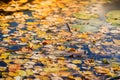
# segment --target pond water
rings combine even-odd
[[[40,66],[40,68],[46,69],[46,64],[49,68],[48,64],[40,62],[40,60],[38,63],[38,58],[45,58],[43,57],[50,59],[51,63],[57,63],[57,60],[64,58],[65,62],[62,62],[69,65],[70,64],[78,66],[80,69],[80,71],[90,71],[94,73],[97,77],[101,77],[101,80],[106,80],[106,78],[110,77],[111,79],[111,76],[107,76],[103,74],[97,74],[94,68],[96,66],[108,67],[111,68],[112,62],[120,63],[120,48],[118,44],[114,41],[120,40],[120,34],[116,33],[112,33],[109,31],[114,29],[109,26],[115,27],[105,21],[106,17],[105,16],[106,13],[112,10],[120,10],[120,0],[113,0],[113,2],[101,4],[102,3],[94,3],[87,6],[87,10],[91,13],[97,13],[100,17],[96,19],[88,20],[78,20],[78,22],[72,22],[71,25],[79,25],[76,27],[82,26],[86,27],[85,30],[87,34],[87,35],[82,32],[77,32],[76,30],[76,33],[72,35],[73,38],[74,39],[66,40],[65,42],[61,42],[60,43],[59,38],[57,43],[53,44],[54,43],[47,44],[47,42],[43,42],[49,40],[50,40],[48,35],[52,35],[52,37],[56,38],[55,34],[59,35],[62,37],[64,36],[65,39],[71,37],[67,37],[63,35],[57,34],[58,33],[65,28],[60,28],[65,26],[65,27],[70,25],[64,25],[62,26],[58,24],[59,28],[55,28],[55,31],[53,26],[52,25],[53,29],[44,31],[41,31],[41,28],[46,27],[47,22],[51,22],[47,21],[45,25],[38,23],[34,23],[38,21],[38,13],[33,11],[28,10],[26,11],[20,11],[23,12],[23,15],[28,15],[26,19],[24,16],[25,22],[17,22],[17,19],[9,22],[10,26],[9,25],[10,30],[7,35],[7,38],[2,32],[1,34],[0,32],[0,40],[2,44],[0,46],[7,49],[9,53],[10,50],[10,60],[12,56],[15,60],[18,60],[17,56],[21,58],[19,59],[25,59],[26,61],[36,63],[33,65],[32,63],[30,66]],[[69,68],[68,72],[69,71],[73,72],[73,76],[77,76],[80,77],[84,75],[79,74],[76,75],[77,71],[73,69]],[[0,64],[1,67],[6,67],[7,65],[8,64],[4,62],[4,58],[2,59],[1,57]],[[80,60],[81,62],[82,63],[75,64],[71,62],[74,60]],[[107,25],[103,27],[109,28],[108,29],[108,31],[102,31],[102,25]],[[101,39],[96,40],[96,38],[100,36],[102,35],[104,36],[99,38]],[[23,63],[21,67],[26,70],[26,69],[23,65],[27,63]],[[77,36],[75,36],[76,34],[82,35],[82,38]],[[33,16],[32,12],[36,13],[37,16]],[[44,35],[46,33],[47,35],[41,37],[41,36],[39,38],[39,35]],[[14,65],[14,61],[12,60],[9,64],[13,63]],[[36,68],[32,67],[31,70],[35,70]],[[119,72],[118,74],[116,70],[115,74],[118,76]],[[67,78],[62,78],[65,80],[70,80]],[[50,17],[50,20],[51,20],[55,19]],[[62,48],[64,49],[57,49],[58,47]],[[70,52],[66,50],[70,48]],[[94,62],[95,66],[91,65]],[[45,23],[41,18],[39,18],[41,20]],[[20,27],[19,24],[23,24]],[[9,40],[8,36],[12,40]],[[56,52],[58,54],[52,54]],[[49,61],[46,58],[46,62]],[[38,31],[34,29],[38,29],[39,33]],[[116,28],[115,28],[116,31],[118,29]],[[94,31],[93,29],[95,29],[95,33]],[[90,35],[89,32],[86,31],[90,31]],[[51,27],[52,26],[48,27],[51,28]],[[67,29],[66,32],[68,32]],[[6,58],[9,59],[9,57]],[[43,29],[44,30],[47,28]],[[55,33],[53,32],[56,31]],[[47,38],[45,37],[48,36]],[[88,38],[85,37],[87,36]],[[37,47],[40,46],[42,47]],[[81,52],[78,51],[80,50]]]

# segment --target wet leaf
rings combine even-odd
[[[59,68],[44,68],[43,70],[46,72],[56,72],[60,70]]]
[[[26,71],[22,70],[18,70],[17,72],[19,76],[26,76],[26,74],[27,76]]]
[[[28,76],[33,75],[34,75],[33,71],[31,69],[27,69],[26,72],[26,73]]]
[[[9,72],[8,75],[11,76],[17,76],[20,75],[16,72]]]
[[[20,70],[20,68],[21,68],[19,64],[9,64],[8,69],[10,72],[17,72],[15,71]]]
[[[107,59],[103,59],[102,62],[105,64],[109,64],[108,60]]]
[[[49,77],[45,76],[40,76],[38,77],[42,80],[50,80]]]
[[[106,15],[107,18],[106,21],[111,23],[115,25],[120,25],[120,11],[118,10],[115,10],[108,12]]]
[[[63,46],[58,46],[57,49],[59,50],[63,50],[67,47]]]
[[[77,64],[81,64],[82,63],[81,60],[73,60],[72,63]]]
[[[114,41],[116,45],[120,45],[120,40],[114,39],[112,40]]]
[[[28,42],[28,38],[23,37],[19,39],[22,41],[23,42]]]
[[[107,74],[111,72],[110,71],[109,69],[104,67],[98,66],[99,67],[94,67],[96,72],[99,73],[103,74]]]
[[[61,71],[57,72],[57,75],[61,76],[64,77],[62,76],[66,77],[71,75],[71,73],[67,71]]]

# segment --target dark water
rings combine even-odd
[[[111,10],[120,10],[120,0],[113,0],[113,2],[104,4],[103,5],[105,12],[107,12]]]

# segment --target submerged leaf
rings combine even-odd
[[[77,17],[75,18],[83,19],[87,19],[98,18],[98,15],[97,14],[93,14],[82,12],[78,12],[80,13],[75,13],[73,16]]]
[[[82,32],[95,32],[99,30],[99,28],[94,26],[86,25],[73,25],[72,28],[79,28],[79,31]]]

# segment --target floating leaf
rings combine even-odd
[[[114,39],[112,40],[116,43],[115,44],[120,46],[120,40]]]
[[[39,76],[39,79],[44,80],[50,80],[49,77],[45,76]]]
[[[108,60],[107,59],[103,59],[102,62],[105,64],[109,64]]]
[[[6,67],[0,67],[0,71],[5,71],[6,69]]]
[[[17,71],[19,76],[26,76],[26,74],[27,76],[26,71],[22,70],[19,70]]]
[[[110,72],[105,75],[112,77],[117,76],[115,75],[117,74],[113,73]]]
[[[23,42],[28,42],[28,38],[23,37],[19,39],[22,41]]]
[[[35,44],[31,42],[29,42],[28,45],[29,48],[33,49],[37,49],[41,47],[41,45],[39,44]]]
[[[17,72],[15,71],[20,70],[20,68],[21,68],[19,64],[11,64],[8,66],[8,70],[11,72]]]
[[[86,25],[73,25],[72,28],[79,28],[79,31],[82,32],[95,32],[99,30],[99,28],[94,26]]]
[[[98,66],[99,67],[94,67],[96,71],[97,72],[103,74],[111,73],[110,72],[110,70],[109,69],[104,67]]]
[[[79,77],[75,77],[75,80],[81,80],[83,79]]]
[[[10,25],[6,23],[0,23],[0,26],[3,27],[8,27]]]
[[[57,49],[59,50],[63,50],[67,47],[63,46],[58,46]]]
[[[43,70],[46,72],[56,72],[60,70],[59,68],[44,68]]]
[[[49,68],[44,68],[43,71],[48,72],[57,72],[63,70],[67,70],[69,68],[59,68],[55,67],[57,68],[53,68],[49,67],[51,68],[47,67]]]
[[[77,37],[80,38],[87,39],[89,36],[88,35],[84,33],[85,34],[77,34]]]
[[[17,76],[20,75],[16,72],[9,72],[8,75],[11,76]]]
[[[111,23],[115,25],[120,25],[120,10],[114,10],[109,12],[106,14],[107,19],[106,20],[106,21]]]
[[[93,14],[82,12],[78,12],[80,13],[75,13],[73,16],[77,17],[75,18],[83,19],[87,19],[98,18],[98,15],[97,14]]]
[[[31,69],[27,69],[26,72],[27,76],[33,75],[34,74],[32,70]]]
[[[83,63],[79,60],[73,60],[72,63],[76,64],[80,64]]]
[[[57,72],[57,75],[64,77],[63,76],[65,77],[66,75],[66,77],[71,75],[71,73],[67,71],[61,71]]]

